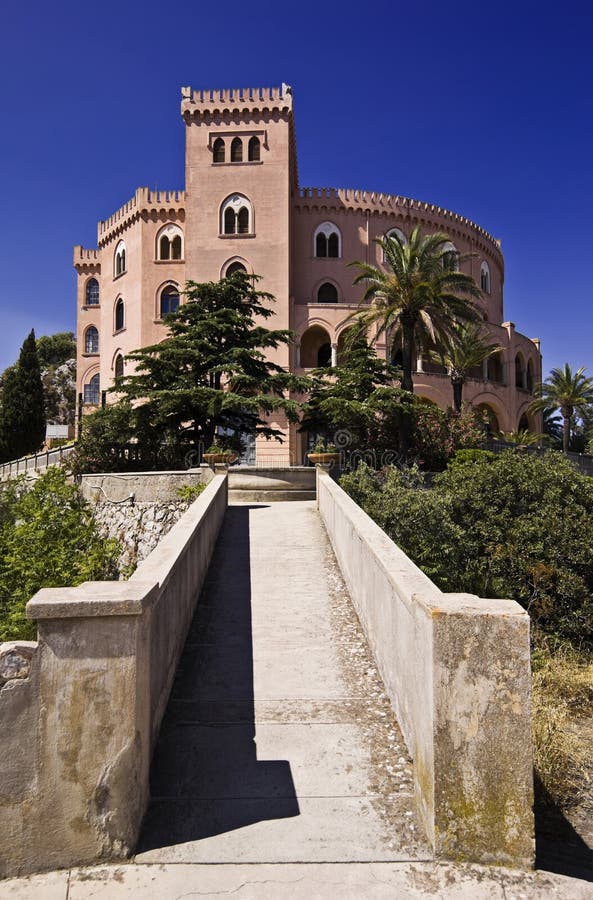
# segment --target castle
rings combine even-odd
[[[186,130],[185,191],[152,191],[144,187],[109,218],[98,223],[98,249],[74,248],[74,265],[77,272],[77,388],[85,413],[101,403],[101,395],[126,368],[126,355],[134,349],[158,342],[167,334],[161,317],[178,307],[185,282],[218,280],[239,268],[264,276],[260,287],[276,296],[274,327],[293,329],[295,342],[274,352],[273,361],[295,372],[338,362],[350,316],[362,299],[363,287],[353,285],[352,259],[381,265],[381,250],[373,240],[395,232],[405,236],[418,224],[425,231],[444,231],[451,239],[451,251],[471,255],[460,267],[474,277],[483,292],[478,304],[490,339],[502,347],[465,385],[463,398],[486,411],[493,432],[536,427],[528,411],[532,386],[541,379],[540,343],[517,332],[513,323],[503,320],[504,263],[499,242],[482,228],[462,216],[429,203],[362,190],[306,188],[299,187],[291,87],[205,91],[182,88],[181,113]],[[250,457],[277,463],[301,464],[307,448],[307,436],[280,419],[275,422],[288,434],[284,444],[263,441],[250,449]],[[414,380],[415,394],[444,408],[452,404],[451,385],[446,371],[419,355]],[[377,344],[378,354],[385,357],[386,344]]]

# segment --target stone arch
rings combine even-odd
[[[317,324],[313,324],[308,327],[301,336],[300,343],[300,366],[303,368],[314,368],[320,366],[330,365],[331,361],[331,340],[329,331],[321,325]]]
[[[222,266],[220,272],[220,278],[226,277],[234,271],[237,271],[239,266],[241,266],[247,274],[253,274],[252,268],[249,262],[244,258],[240,256],[233,256],[225,261]]]
[[[324,278],[317,283],[313,292],[313,302],[326,303],[336,303],[343,299],[339,285],[332,278]],[[320,299],[320,296],[330,296],[330,288],[333,288],[335,295],[335,299]]]
[[[474,400],[473,405],[476,410],[485,414],[485,429],[486,435],[490,438],[496,438],[501,430],[501,421],[500,412],[491,401],[483,401],[476,403]]]

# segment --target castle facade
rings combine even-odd
[[[532,386],[542,379],[539,342],[517,332],[513,323],[504,320],[503,301],[504,262],[499,242],[479,226],[460,215],[431,204],[398,196],[355,190],[299,187],[291,89],[285,84],[280,88],[205,91],[182,88],[181,110],[186,132],[185,191],[152,191],[144,187],[109,218],[99,222],[97,249],[74,248],[74,265],[77,272],[77,386],[84,413],[100,405],[102,393],[126,367],[126,355],[137,348],[158,342],[167,334],[162,317],[182,303],[185,281],[215,281],[239,268],[264,276],[260,286],[275,296],[273,328],[292,328],[296,338],[292,346],[278,348],[272,360],[294,372],[338,362],[350,316],[362,300],[363,287],[352,284],[355,273],[348,265],[353,259],[381,265],[381,250],[373,240],[395,232],[405,236],[418,224],[425,231],[444,231],[451,237],[451,251],[470,256],[460,267],[473,276],[483,292],[478,304],[490,340],[502,349],[467,380],[463,398],[484,409],[495,432],[537,427],[528,414]],[[444,408],[452,404],[452,388],[446,371],[419,355],[414,380],[415,394]],[[287,433],[285,444],[264,441],[251,449],[260,462],[301,464],[307,448],[307,437],[281,419],[275,423]],[[385,357],[386,344],[377,344],[378,354]]]

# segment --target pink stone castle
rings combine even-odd
[[[77,389],[88,412],[101,402],[101,394],[126,367],[126,353],[164,338],[166,330],[161,317],[178,306],[185,282],[217,280],[240,267],[263,276],[261,287],[276,296],[274,327],[293,329],[295,344],[278,350],[273,360],[295,372],[338,362],[349,317],[361,301],[363,288],[352,284],[355,272],[346,265],[354,259],[381,265],[381,250],[372,240],[396,232],[405,236],[418,223],[424,231],[444,231],[451,237],[452,251],[473,255],[461,268],[474,276],[483,293],[479,304],[490,338],[503,348],[466,382],[463,399],[486,410],[494,432],[536,427],[528,412],[532,385],[541,379],[540,343],[517,332],[513,323],[503,321],[504,264],[499,241],[467,218],[434,205],[398,196],[346,189],[300,188],[298,178],[292,90],[284,84],[279,88],[204,91],[182,88],[181,112],[186,128],[186,191],[152,191],[144,187],[108,219],[98,223],[98,249],[73,248],[77,275],[78,342]],[[444,408],[452,404],[452,388],[445,370],[419,356],[414,381],[416,394]],[[284,444],[264,441],[252,450],[259,462],[301,464],[307,447],[307,436],[279,421],[288,436]],[[378,354],[385,356],[385,344],[377,345]]]

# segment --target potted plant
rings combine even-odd
[[[336,447],[333,443],[328,443],[323,437],[317,440],[312,449],[307,455],[308,459],[315,465],[326,465],[330,466],[336,464],[339,459],[339,453]]]
[[[235,462],[238,458],[236,453],[232,450],[228,449],[216,444],[212,444],[203,454],[203,459],[210,465],[222,464],[229,465]]]

